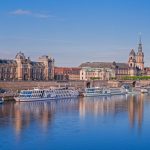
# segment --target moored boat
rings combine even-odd
[[[141,91],[141,93],[148,93],[148,90],[146,88],[142,88]]]
[[[83,91],[83,95],[86,97],[95,96],[108,96],[117,95],[121,95],[126,94],[126,90],[122,88],[103,88],[97,87],[94,87],[90,88],[86,88],[84,93]]]
[[[77,98],[79,96],[79,92],[77,90],[67,89],[59,88],[55,88],[57,89],[41,89],[25,90],[21,90],[21,92],[20,92],[18,97],[14,97],[15,100],[18,101],[42,101],[49,100],[62,99],[73,98]]]
[[[127,94],[127,91],[123,88],[111,88],[110,91],[111,95],[122,95]]]
[[[0,98],[0,103],[1,105],[4,101],[4,99],[2,98]]]
[[[90,97],[93,96],[91,97],[96,96],[110,96],[111,94],[109,89],[107,88],[93,87],[91,88],[86,88],[84,93],[83,91],[83,96],[88,97]]]

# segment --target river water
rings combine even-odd
[[[150,95],[138,94],[140,95],[113,96],[111,97],[83,98],[66,100],[49,101],[41,102],[8,102],[0,105],[0,150],[69,150],[112,150],[110,149],[119,150],[126,150],[133,149],[137,150],[150,149]]]

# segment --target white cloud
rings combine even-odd
[[[35,17],[40,18],[51,18],[56,17],[48,14],[43,14],[37,13],[39,14],[33,14]]]
[[[10,12],[10,14],[15,15],[32,15],[32,12],[28,10],[18,9],[17,10]]]
[[[28,10],[19,9],[15,10],[9,13],[12,15],[17,15],[15,16],[20,15],[20,16],[23,15],[27,15],[38,18],[44,18],[42,19],[46,18],[44,19],[49,18],[54,18],[55,16],[48,14],[41,13],[37,12],[39,13]]]

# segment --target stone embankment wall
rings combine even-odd
[[[19,82],[20,81],[17,81],[13,82],[0,82],[0,88],[5,89],[11,90],[14,91],[24,89],[31,89],[39,87],[42,88],[57,87],[67,87],[65,86],[79,88],[84,87],[84,82],[80,82],[82,81],[78,82],[77,81],[75,82],[56,82],[52,81],[46,82],[37,82],[31,81],[33,82],[25,81],[27,82],[23,81]]]
[[[150,80],[142,80],[140,81],[136,81],[136,85],[139,86],[150,86]]]
[[[67,87],[65,86],[71,87],[75,87],[77,89],[86,88],[88,83],[92,88],[92,86],[99,87],[103,86],[114,87],[119,87],[124,84],[126,83],[132,85],[132,83],[135,81],[113,81],[115,80],[105,81],[98,80],[96,81],[82,81],[78,80],[80,81],[76,81],[60,82],[53,81],[43,82],[27,81],[23,81],[5,82],[0,82],[0,88],[4,89],[8,89],[14,91],[24,89],[32,89],[38,87],[44,88],[55,87]],[[142,80],[140,81],[136,81],[136,85],[143,86],[149,86],[150,84],[150,80]]]
[[[11,90],[14,91],[24,89],[32,89],[38,87],[42,88],[57,87],[75,87],[77,89],[82,89],[88,86],[86,85],[88,84],[91,86],[89,87],[95,86],[99,87],[104,86],[115,87],[119,87],[121,85],[120,82],[116,81],[89,81],[91,82],[87,81],[82,81],[78,80],[80,81],[75,81],[61,82],[51,81],[45,82],[47,81],[43,82],[27,81],[18,81],[10,82],[4,81],[6,82],[0,82],[0,88],[5,89]]]

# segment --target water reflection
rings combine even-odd
[[[84,118],[90,114],[90,115],[102,117],[108,116],[110,115],[115,116],[122,113],[124,113],[129,116],[128,117],[130,124],[131,128],[132,128],[137,124],[140,129],[142,126],[143,117],[144,103],[144,95],[128,95],[126,96],[114,96],[110,97],[92,98],[83,98],[71,100],[48,101],[46,102],[30,102],[24,103],[26,102],[20,103],[4,103],[6,104],[0,106],[0,128],[4,128],[9,126],[13,128],[16,134],[16,135],[20,135],[23,130],[31,126],[32,123],[36,123],[43,131],[45,131],[49,129],[53,123],[55,119],[57,119],[62,115],[66,115],[70,114],[75,113],[79,114],[79,119]]]
[[[19,135],[22,130],[29,127],[33,122],[37,122],[35,123],[40,126],[45,132],[47,129],[52,123],[56,112],[60,112],[62,113],[66,112],[71,111],[76,107],[77,110],[78,106],[78,100],[60,100],[58,101],[54,101],[36,102],[24,102],[20,103],[18,102],[10,103],[6,103],[0,107],[0,128],[3,127],[7,127],[8,125],[13,126],[15,131],[16,135]]]
[[[130,99],[128,103],[129,103],[128,105],[128,109],[130,124],[132,128],[135,126],[136,120],[137,118],[138,126],[139,130],[142,126],[143,114],[144,104],[143,106],[144,95],[142,94],[138,96],[134,96],[130,97]]]
[[[142,126],[143,117],[144,101],[143,103],[145,95],[143,94],[135,95],[117,96],[110,97],[96,98],[98,97],[90,98],[85,98],[81,100],[80,101],[79,109],[80,115],[80,117],[84,118],[84,117],[90,113],[94,114],[96,116],[102,115],[100,116],[111,115],[116,116],[117,114],[124,113],[128,113],[128,116],[131,128],[133,128],[135,125],[137,120],[138,124],[138,125],[139,130]]]
[[[80,108],[79,106],[80,111],[80,115],[81,117],[85,117],[87,114],[92,113],[96,116],[97,115],[106,115],[112,113],[110,114],[115,114],[123,111],[127,109],[127,98],[124,94],[124,96],[120,96],[104,97],[92,97],[84,98],[84,99],[80,101]]]
[[[36,123],[41,125],[41,127],[45,130],[47,129],[47,125],[50,124],[53,117],[54,110],[53,105],[49,105],[48,103],[36,102],[37,103],[30,102],[32,103],[16,103],[15,102],[13,112],[14,110],[14,116],[15,120],[13,125],[14,125],[15,130],[17,134],[19,134],[23,128],[27,127],[31,124],[29,123],[36,121]]]

